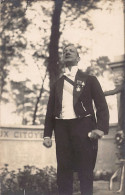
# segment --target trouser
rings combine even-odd
[[[88,138],[88,132],[92,130],[92,121],[90,117],[86,117],[86,118],[79,119],[75,119],[67,120],[57,119],[55,123],[55,138],[56,144],[57,166],[57,182],[59,193],[59,195],[72,195],[73,191],[73,171],[77,171],[79,176],[81,194],[84,195],[92,195],[93,193],[93,171],[95,164],[97,152],[97,141],[96,143],[92,141]]]

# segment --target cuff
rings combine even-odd
[[[51,138],[49,137],[44,137],[44,139]]]

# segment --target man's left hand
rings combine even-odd
[[[88,133],[88,137],[92,140],[92,139],[96,140],[94,139],[98,139],[102,138],[103,134],[104,136],[104,132],[98,129],[94,129],[96,130],[92,130],[92,131]]]

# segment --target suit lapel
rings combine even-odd
[[[87,78],[87,74],[86,74],[83,72],[79,70],[78,70],[76,74],[74,87],[73,92],[73,104],[75,105],[77,102],[80,96],[83,92],[85,87]]]

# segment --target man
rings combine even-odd
[[[72,195],[73,191],[73,171],[77,171],[79,176],[81,195],[92,195],[93,187],[93,171],[95,164],[98,145],[97,147],[98,138],[101,138],[101,136],[108,133],[109,123],[109,114],[107,104],[103,93],[99,83],[95,77],[86,74],[79,70],[77,65],[80,59],[77,50],[73,44],[69,44],[64,48],[63,55],[63,59],[66,69],[69,71],[56,81],[50,93],[47,110],[45,122],[44,136],[44,140],[43,144],[47,147],[51,147],[52,143],[51,139],[53,130],[55,134],[56,149],[57,161],[57,180],[59,195]],[[95,116],[93,106],[93,99],[95,104],[96,110],[96,119]]]

